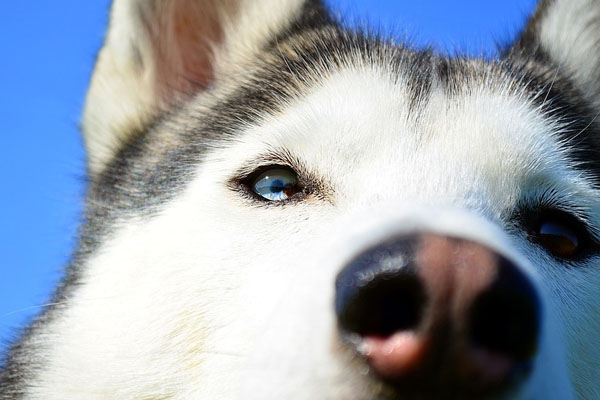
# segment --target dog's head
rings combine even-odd
[[[83,124],[89,156],[90,190],[81,244],[62,296],[70,306],[56,312],[39,343],[46,366],[38,371],[40,386],[55,384],[64,392],[121,398],[377,399],[443,399],[484,398],[541,399],[598,398],[600,377],[600,124],[600,4],[594,0],[544,0],[516,43],[494,61],[449,58],[396,45],[381,38],[342,29],[317,1],[116,0],[112,8],[110,28],[91,84]]]

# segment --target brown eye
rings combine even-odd
[[[594,234],[596,231],[584,212],[581,214],[567,211],[559,208],[555,208],[542,204],[535,206],[522,207],[515,215],[516,222],[526,230],[530,241],[541,247],[551,255],[563,262],[574,263],[580,263],[591,257],[600,256],[600,239]]]
[[[566,223],[549,220],[541,223],[537,234],[540,244],[553,254],[560,257],[567,258],[575,256],[578,252],[580,248],[580,238],[577,231],[578,229],[570,226]]]

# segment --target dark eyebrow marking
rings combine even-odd
[[[508,75],[519,82],[533,104],[539,107],[540,111],[548,118],[560,124],[564,127],[555,133],[566,148],[574,168],[589,174],[595,187],[600,188],[600,110],[596,110],[572,82],[571,78],[557,67],[548,61],[548,57],[543,54],[537,54],[540,61],[523,59],[519,56],[510,55],[501,65]]]

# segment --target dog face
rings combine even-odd
[[[86,220],[71,270],[57,296],[62,305],[45,313],[16,348],[3,377],[7,390],[35,398],[173,398],[330,399],[597,398],[598,394],[600,309],[598,156],[599,30],[600,7],[593,1],[543,1],[518,41],[497,61],[453,59],[392,45],[383,39],[341,29],[317,1],[151,1],[117,0],[113,5],[109,32],[92,80],[83,123],[89,155],[90,187]]]

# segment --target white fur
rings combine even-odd
[[[413,226],[475,238],[521,261],[543,296],[544,320],[541,348],[532,377],[512,399],[598,399],[600,347],[598,313],[600,278],[597,259],[586,267],[568,270],[517,234],[508,234],[498,223],[500,215],[526,194],[552,187],[562,196],[578,200],[600,215],[599,195],[582,174],[570,168],[561,145],[551,133],[562,128],[546,119],[522,97],[485,84],[451,101],[435,87],[429,107],[420,113],[418,122],[408,111],[405,81],[384,70],[368,67],[343,70],[328,78],[304,98],[292,102],[283,113],[247,129],[240,141],[208,155],[189,187],[153,219],[127,219],[88,263],[81,285],[70,308],[46,329],[50,360],[28,397],[34,399],[290,399],[367,399],[369,392],[361,373],[350,366],[351,356],[338,349],[333,309],[333,281],[346,258],[366,247],[372,239]],[[251,207],[225,184],[238,168],[266,152],[288,150],[334,188],[329,202],[310,198],[302,203],[268,209]],[[339,243],[348,244],[341,253]]]

